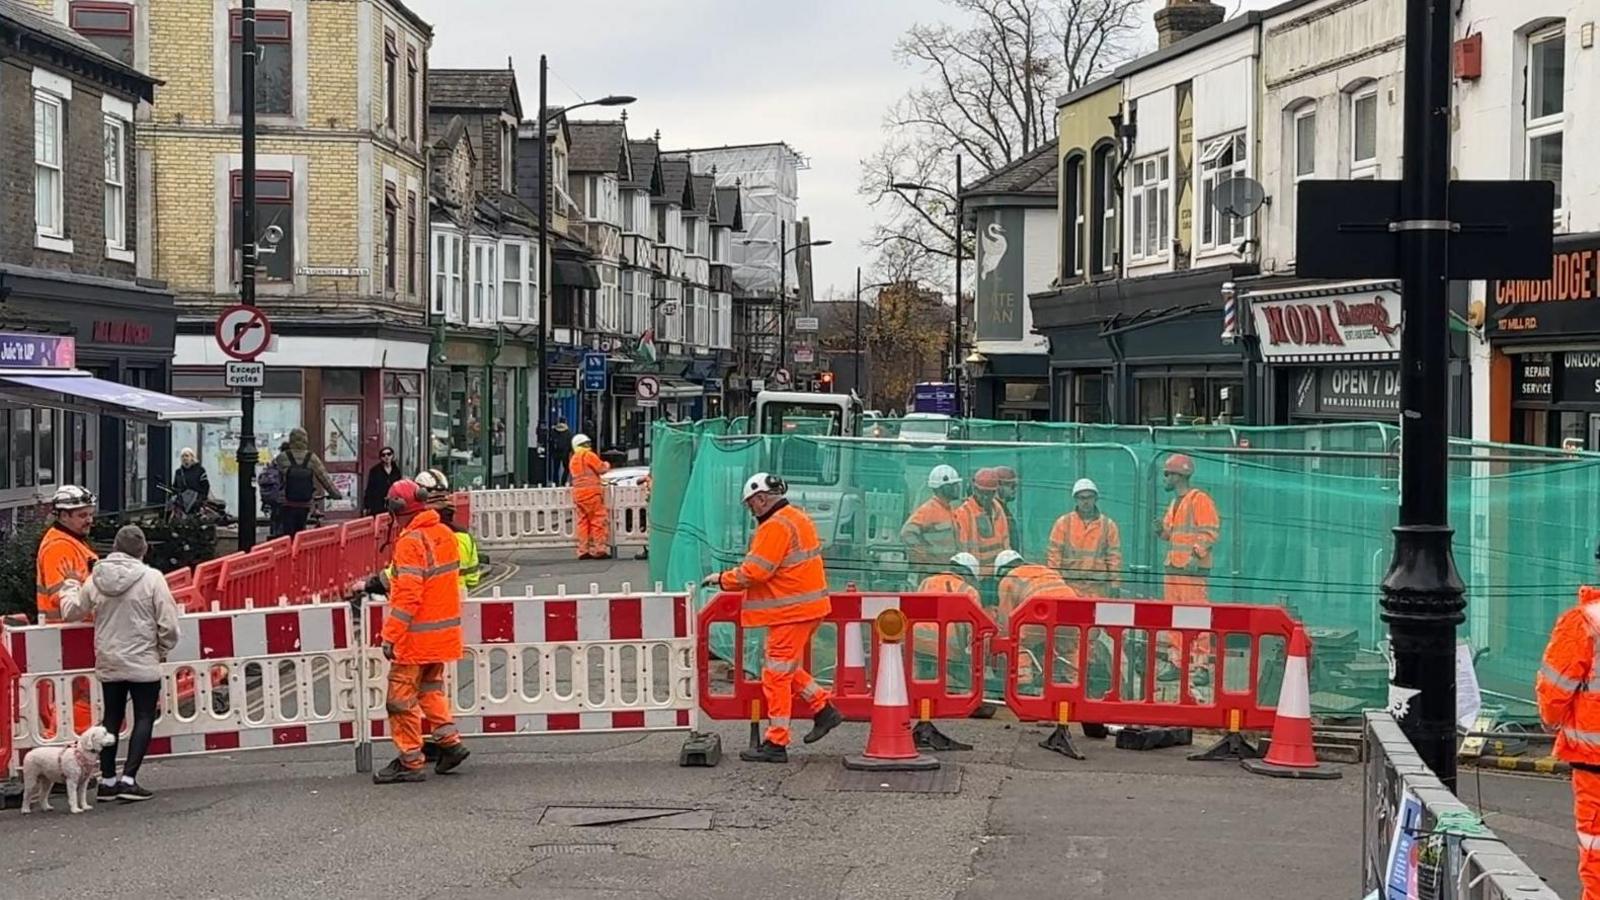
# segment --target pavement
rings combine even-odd
[[[632,900],[636,898],[1004,898],[1293,896],[1306,899],[1359,897],[1362,770],[1346,765],[1342,781],[1306,782],[1259,778],[1232,764],[1188,762],[1185,748],[1137,753],[1078,737],[1088,760],[1072,761],[1037,747],[1048,729],[1004,720],[945,722],[945,731],[974,745],[972,751],[946,754],[941,772],[918,780],[848,779],[838,759],[864,746],[866,725],[846,723],[820,744],[796,748],[787,766],[740,763],[746,723],[706,723],[723,738],[727,758],[715,769],[678,768],[679,734],[475,739],[463,769],[420,785],[375,786],[355,769],[349,747],[243,753],[150,762],[140,778],[159,795],[140,805],[104,804],[86,815],[0,813],[0,898],[97,895],[179,898],[407,897]],[[1462,770],[1460,794],[1565,897],[1578,898],[1568,788],[1562,780]],[[569,590],[647,584],[644,563],[520,556],[498,561],[480,591]]]

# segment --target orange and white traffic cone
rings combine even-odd
[[[912,716],[907,687],[902,644],[907,630],[905,615],[896,609],[888,609],[878,615],[876,625],[880,641],[869,736],[864,755],[844,757],[843,763],[846,769],[884,771],[917,771],[938,769],[941,763],[935,758],[918,752],[912,734]]]
[[[1264,759],[1246,759],[1241,761],[1242,766],[1253,773],[1284,778],[1311,779],[1339,779],[1343,772],[1319,763],[1315,756],[1310,709],[1309,684],[1309,641],[1302,627],[1296,626],[1291,638],[1272,733],[1270,747]]]

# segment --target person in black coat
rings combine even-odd
[[[401,472],[392,448],[384,447],[380,452],[380,461],[369,470],[363,498],[363,511],[368,515],[378,515],[386,511],[386,497],[391,486],[405,477]]]
[[[192,513],[200,509],[210,497],[210,483],[205,469],[198,461],[197,455],[192,448],[183,448],[180,453],[180,465],[174,473],[172,484],[173,493],[184,513]],[[185,496],[185,492],[192,492],[191,496]]]

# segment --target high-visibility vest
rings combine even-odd
[[[1035,564],[1024,564],[1013,567],[1001,580],[998,587],[999,603],[998,611],[1003,620],[1018,606],[1035,596],[1053,596],[1074,597],[1078,594],[1054,571],[1046,566]]]
[[[1102,513],[1087,521],[1075,509],[1057,519],[1052,529],[1046,559],[1048,567],[1064,574],[1071,582],[1088,585],[1098,583],[1114,586],[1120,584],[1120,575],[1123,563],[1119,529],[1114,520]]]
[[[596,497],[603,497],[601,475],[610,470],[610,466],[586,445],[573,452],[568,463],[571,487],[575,499],[586,500]]]
[[[985,504],[981,504],[976,496],[971,496],[957,511],[958,539],[962,549],[975,555],[986,572],[991,568],[998,554],[1010,547],[1009,524],[999,509],[998,501],[992,498]]]
[[[67,580],[75,580],[81,585],[86,585],[92,565],[99,558],[86,539],[69,531],[58,524],[54,524],[45,531],[40,543],[36,559],[36,604],[39,622],[61,622],[61,593]]]
[[[722,573],[719,581],[724,590],[745,592],[740,618],[744,627],[760,627],[822,619],[832,610],[820,540],[815,525],[806,513],[783,500],[759,520],[747,553],[739,565]]]
[[[480,565],[476,542],[466,530],[455,530],[455,537],[458,547],[460,562],[460,573],[461,583],[468,589],[474,588],[479,584],[481,577]]]
[[[1579,590],[1577,606],[1564,612],[1556,621],[1535,680],[1535,690],[1540,716],[1544,724],[1556,730],[1555,755],[1561,760],[1586,765],[1600,765],[1600,680],[1595,676],[1596,661],[1600,656],[1600,589],[1584,585]]]
[[[455,532],[441,522],[437,512],[430,509],[420,513],[407,525],[395,546],[389,611],[382,629],[382,641],[394,644],[394,661],[403,664],[419,664],[456,661],[462,657],[460,554]]]
[[[917,508],[907,520],[901,530],[901,538],[906,548],[909,561],[915,564],[944,566],[960,549],[956,511],[947,500],[935,495]]]
[[[1169,570],[1210,572],[1213,562],[1213,548],[1220,536],[1220,517],[1212,498],[1202,490],[1192,488],[1170,503],[1164,521],[1164,537],[1170,542],[1165,564]]]
[[[917,593],[966,595],[982,604],[979,590],[960,576],[953,573],[944,572],[928,576],[918,586]],[[929,633],[929,629],[914,629],[911,639],[914,654],[927,658],[938,658],[940,641],[936,633]],[[952,656],[960,653],[959,631],[952,629],[946,643]]]

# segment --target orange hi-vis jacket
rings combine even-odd
[[[53,525],[43,534],[36,560],[36,604],[39,622],[62,622],[62,615],[60,605],[62,591],[67,580],[75,580],[81,585],[87,585],[91,564],[98,560],[98,556],[85,539],[58,525]]]
[[[745,592],[740,619],[744,627],[762,627],[823,619],[831,610],[821,546],[815,525],[806,513],[785,501],[781,501],[760,520],[746,555],[739,565],[720,574],[720,585],[725,590]]]
[[[917,588],[917,593],[966,595],[981,604],[981,596],[979,590],[970,584],[961,576],[951,573],[937,573],[924,578]],[[935,659],[939,652],[940,643],[938,637],[924,629],[915,629],[911,640],[914,653]],[[959,646],[955,631],[952,631],[947,642],[952,654],[957,654]]]
[[[454,531],[442,523],[437,512],[430,509],[416,515],[397,539],[394,552],[394,572],[390,592],[390,608],[382,629],[382,641],[394,644],[394,663],[411,665],[456,661],[463,657],[463,641],[461,629],[462,601],[459,549]]]
[[[1076,597],[1077,593],[1053,569],[1037,564],[1021,564],[1011,569],[999,583],[998,592],[999,601],[998,612],[1003,621],[1018,606],[1035,596]]]
[[[603,496],[602,489],[601,475],[609,471],[611,467],[589,447],[585,446],[574,451],[569,460],[569,471],[571,487],[575,499],[582,500]]]
[[[1212,498],[1202,490],[1191,488],[1170,503],[1163,524],[1163,537],[1170,542],[1165,561],[1168,570],[1209,572],[1213,563],[1213,548],[1220,536],[1220,517]]]
[[[901,531],[901,538],[907,550],[908,560],[914,564],[944,566],[960,549],[958,537],[957,509],[947,500],[935,495],[918,507],[906,521]]]
[[[1003,512],[997,499],[990,498],[985,509],[976,496],[968,498],[956,512],[958,540],[962,550],[973,553],[977,557],[985,572],[991,569],[998,554],[1011,547],[1009,523]]]
[[[1051,531],[1045,566],[1065,573],[1073,582],[1084,584],[1100,583],[1113,587],[1120,585],[1123,561],[1119,529],[1114,520],[1102,513],[1087,521],[1075,509],[1057,519]]]
[[[1560,760],[1587,765],[1600,765],[1600,683],[1596,670],[1600,652],[1600,589],[1584,585],[1579,591],[1577,606],[1564,612],[1555,623],[1534,685],[1541,719],[1546,725],[1556,729],[1555,754]]]

